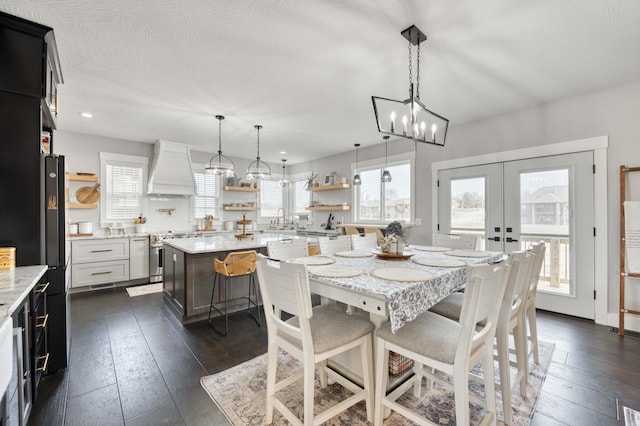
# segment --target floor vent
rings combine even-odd
[[[640,338],[640,332],[629,330],[625,330],[625,336],[628,336]],[[610,327],[609,330],[611,332],[617,333],[619,332],[619,328],[617,327]]]

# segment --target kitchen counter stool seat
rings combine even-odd
[[[232,252],[227,255],[224,260],[214,259],[214,268],[215,272],[210,304],[208,320],[214,330],[222,336],[226,336],[228,332],[228,307],[229,303],[236,300],[245,299],[249,302],[247,310],[252,318],[261,326],[261,315],[259,305],[259,295],[255,277],[255,273],[257,257],[256,250],[246,251]],[[249,276],[249,282],[248,293],[247,297],[239,297],[228,299],[231,292],[230,283],[231,279],[242,276]],[[225,318],[224,332],[216,328],[213,324],[211,315],[214,310]],[[218,287],[218,295],[224,291],[224,301],[214,302],[216,287]],[[252,304],[256,311],[256,317],[251,313]],[[215,305],[224,303],[223,311]],[[224,290],[222,287],[222,278],[224,278]]]

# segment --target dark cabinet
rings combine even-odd
[[[32,374],[31,339],[30,335],[31,329],[30,323],[31,311],[31,306],[30,299],[28,296],[25,300],[12,315],[14,330],[14,342],[13,351],[14,367],[11,381],[7,389],[5,396],[5,419],[7,425],[11,425],[26,424],[31,411],[33,401]]]
[[[181,251],[165,245],[163,248],[164,281],[164,291],[166,296],[173,305],[181,311],[184,309],[185,297],[185,254]]]

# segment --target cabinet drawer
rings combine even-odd
[[[129,259],[117,261],[77,264],[72,265],[72,287],[74,288],[93,285],[125,281],[129,280]]]
[[[72,264],[89,263],[93,262],[119,260],[125,259],[129,258],[129,238],[120,238],[116,239],[72,241]]]

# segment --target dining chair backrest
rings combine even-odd
[[[337,252],[342,251],[347,251],[351,250],[351,240],[350,236],[346,235],[341,235],[336,237],[319,237],[318,240],[320,254],[325,255],[332,255]]]
[[[545,257],[546,247],[544,241],[540,241],[540,242],[531,246],[531,249],[535,255],[535,259],[532,271],[530,277],[531,279],[529,284],[528,293],[528,298],[535,299],[537,292],[537,288],[542,266],[544,262]]]
[[[354,235],[359,234],[358,228],[354,226],[345,226],[344,229],[346,235]]]
[[[269,258],[279,260],[295,259],[296,258],[305,257],[309,255],[309,247],[307,238],[295,238],[293,239],[287,239],[271,241],[267,241],[267,251]]]
[[[297,263],[279,262],[271,260],[262,255],[258,255],[257,270],[258,279],[267,321],[267,325],[270,336],[281,338],[283,333],[302,342],[303,346],[313,344],[308,321],[313,317],[313,312],[306,265]],[[283,312],[298,317],[299,328],[282,319],[281,314]]]
[[[519,265],[517,275],[514,279],[515,283],[512,293],[510,297],[511,301],[512,309],[517,309],[516,304],[522,304],[526,299],[527,293],[529,288],[529,284],[531,280],[531,276],[536,259],[535,253],[531,250],[525,251],[516,251],[509,254],[507,261],[510,264],[518,261]]]
[[[477,236],[468,234],[433,234],[432,239],[432,246],[447,247],[453,249],[464,249],[475,250],[477,243]]]
[[[460,342],[463,346],[457,352],[456,357],[467,358],[470,349],[472,351],[484,344],[492,347],[499,313],[507,283],[512,269],[511,265],[502,262],[498,264],[470,265],[469,275],[465,289],[460,317],[463,333],[469,333],[473,336],[461,336]],[[481,331],[475,332],[478,328]]]
[[[377,239],[375,234],[371,233],[362,234],[350,235],[351,239],[351,246],[353,250],[365,249],[369,249],[377,247]]]

